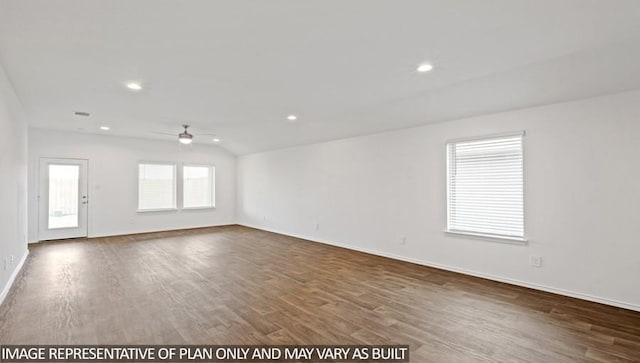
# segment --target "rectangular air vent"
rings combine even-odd
[[[90,116],[90,113],[89,112],[85,112],[77,111],[73,113],[77,116],[88,117]]]

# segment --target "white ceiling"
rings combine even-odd
[[[557,102],[640,88],[640,0],[401,0],[328,0],[182,1],[0,0],[0,59],[29,115],[32,126],[100,133],[99,125],[111,126],[110,134],[157,138],[151,131],[179,133],[182,122],[192,124],[197,142],[211,143],[211,137],[198,137],[198,132],[214,133],[223,139],[221,146],[234,153],[241,154],[383,131],[474,115]],[[415,72],[416,66],[428,60],[436,69],[427,75]],[[135,93],[124,87],[126,81],[141,81],[145,89]],[[92,112],[89,119],[72,115],[75,110]],[[298,122],[287,122],[287,114],[299,115]]]

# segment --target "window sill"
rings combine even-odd
[[[135,212],[140,213],[145,213],[152,212],[150,213],[157,212],[175,212],[179,210],[176,208],[164,208],[162,209],[139,209]]]
[[[502,236],[486,234],[470,232],[462,231],[444,230],[445,234],[464,236],[471,238],[486,240],[496,242],[520,245],[527,245],[528,241],[526,238]]]
[[[181,209],[186,211],[191,210],[211,210],[217,208],[214,206],[205,206],[201,207],[185,207]]]

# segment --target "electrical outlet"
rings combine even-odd
[[[402,245],[406,245],[406,238],[404,235],[401,239],[400,244]]]
[[[10,264],[13,265],[14,263],[14,255],[11,255],[10,258]]]
[[[539,268],[542,267],[542,258],[541,256],[537,256],[533,255],[531,256],[530,257],[530,265],[533,267]]]
[[[263,221],[266,221],[267,219],[266,215],[264,216],[263,217]]]
[[[320,224],[318,223],[316,223],[316,230],[319,230],[320,228]]]

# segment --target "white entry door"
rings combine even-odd
[[[87,236],[88,205],[87,170],[87,160],[77,159],[66,159],[40,158],[39,227],[39,240],[48,240],[83,237]]]

